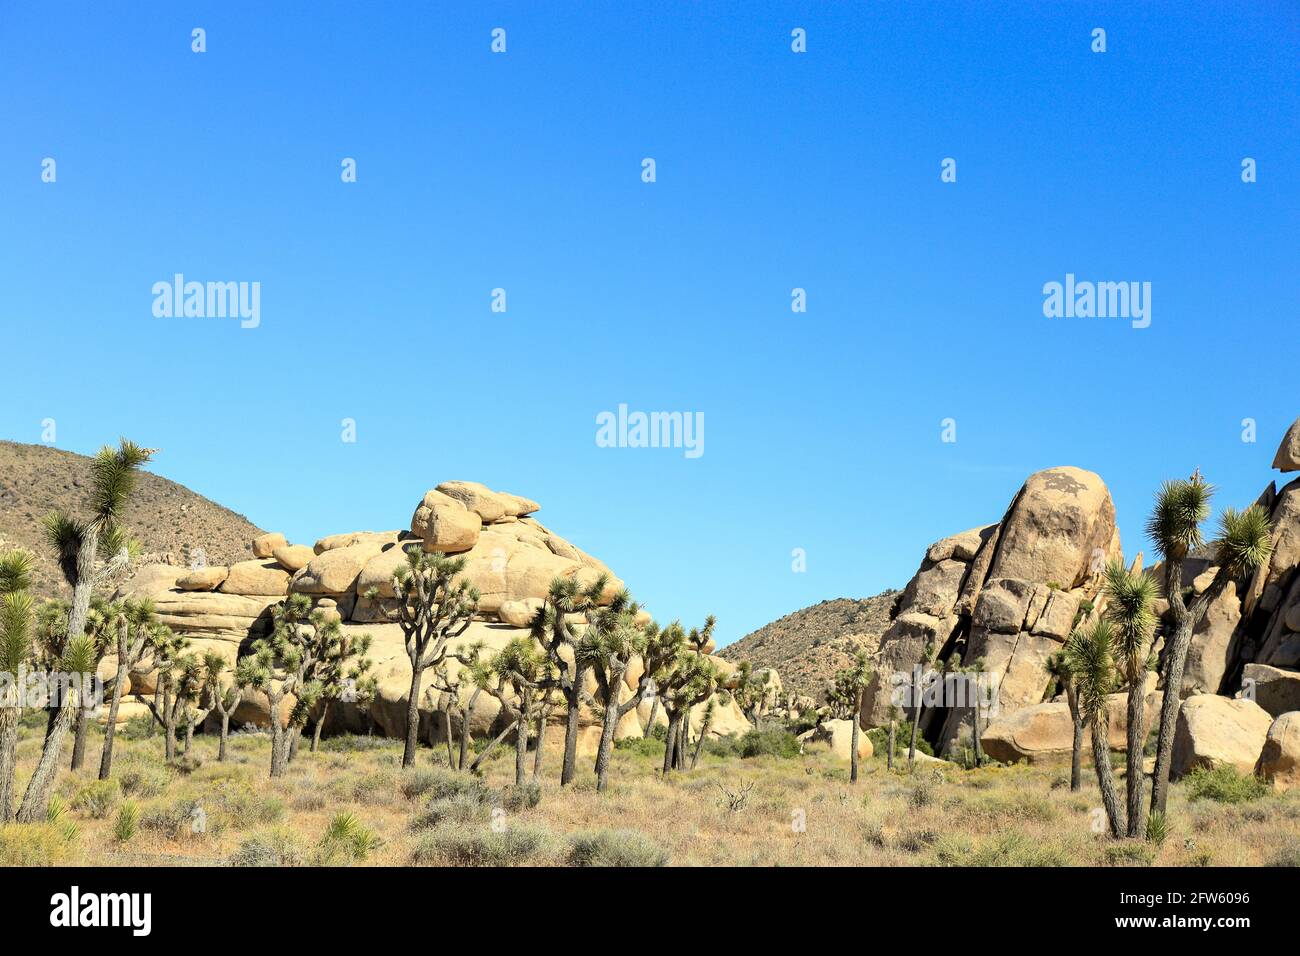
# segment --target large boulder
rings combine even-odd
[[[1180,695],[1185,698],[1197,694],[1214,694],[1220,691],[1226,673],[1236,657],[1239,643],[1237,630],[1241,617],[1241,602],[1234,587],[1228,586],[1210,605],[1193,633],[1186,660]]]
[[[1276,453],[1272,467],[1283,472],[1288,472],[1300,470],[1300,417],[1291,424]]]
[[[351,545],[321,550],[318,542],[318,553],[305,568],[295,574],[292,580],[292,590],[299,593],[331,595],[346,594],[354,591],[362,570],[370,560],[381,553],[385,545],[378,540],[365,539]]]
[[[848,719],[836,719],[823,722],[815,728],[800,735],[799,738],[805,750],[823,748],[827,749],[835,758],[845,761],[851,761],[853,721]],[[870,758],[873,753],[873,746],[866,733],[859,730],[858,753],[860,758]]]
[[[1008,578],[1057,585],[1066,591],[1080,585],[1094,573],[1099,561],[1110,553],[1116,532],[1114,503],[1105,484],[1096,473],[1065,465],[1032,474],[1019,492],[1003,524],[997,552],[989,572],[990,578]]]
[[[1191,696],[1183,702],[1176,725],[1170,774],[1175,780],[1197,768],[1214,769],[1221,766],[1230,766],[1245,774],[1253,772],[1273,720],[1271,715],[1252,701],[1228,698],[1210,694]]]
[[[981,735],[982,750],[991,758],[1001,762],[1054,762],[1071,756],[1073,745],[1073,723],[1066,700],[1058,700],[1024,707],[991,720]],[[1127,750],[1127,693],[1116,693],[1107,697],[1108,721],[1108,749],[1122,751]],[[1162,695],[1151,680],[1145,699],[1146,723],[1149,728],[1156,719],[1161,705]],[[1084,723],[1084,753],[1090,753],[1091,741],[1090,728]]]
[[[174,590],[178,580],[192,572],[190,567],[167,564],[147,564],[139,566],[130,577],[116,589],[113,596],[115,600],[127,597],[138,599],[147,598],[155,599]]]
[[[275,548],[272,553],[273,558],[283,567],[290,572],[296,572],[305,567],[315,557],[316,553],[314,549],[305,545],[285,544]]]
[[[1300,711],[1291,711],[1278,716],[1270,726],[1255,771],[1278,790],[1286,790],[1300,786]]]
[[[468,510],[461,501],[435,490],[428,491],[414,513],[410,526],[412,533],[422,537],[425,551],[451,554],[470,550],[477,541],[484,522],[477,512]]]
[[[272,557],[276,548],[288,544],[287,538],[282,533],[265,533],[253,539],[252,544],[252,551],[255,558],[264,559]]]
[[[229,568],[222,566],[205,566],[193,570],[178,579],[175,584],[176,588],[187,591],[211,591],[219,587],[228,578]]]
[[[479,515],[485,525],[507,517],[519,518],[541,509],[540,504],[513,494],[495,492],[478,482],[462,481],[448,481],[437,485],[436,490],[446,496],[457,500],[467,509]]]
[[[1243,671],[1243,691],[1241,696],[1252,700],[1274,717],[1293,711],[1300,711],[1300,672],[1257,663],[1247,663]]]
[[[288,594],[290,577],[289,573],[274,560],[255,559],[236,563],[230,566],[228,573],[218,588],[222,593],[251,596],[283,596]]]
[[[314,546],[315,553],[319,555],[328,551],[360,545],[370,545],[382,548],[398,542],[403,536],[402,532],[396,531],[377,532],[367,531],[357,531],[326,536],[317,540]]]
[[[270,608],[282,600],[280,596],[250,596],[216,592],[185,592],[171,591],[154,597],[159,621],[180,635],[232,642],[237,645],[247,639],[268,632],[270,627]]]

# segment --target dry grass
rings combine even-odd
[[[846,767],[821,754],[790,759],[705,757],[696,771],[661,779],[655,757],[616,751],[609,793],[597,795],[589,762],[584,760],[577,784],[562,792],[558,786],[558,753],[548,752],[539,802],[528,792],[510,792],[514,756],[506,748],[488,762],[481,782],[441,767],[441,752],[423,749],[415,771],[400,770],[400,742],[375,739],[329,741],[329,750],[301,754],[281,781],[268,780],[269,738],[236,734],[226,763],[215,762],[215,740],[195,740],[196,768],[188,772],[163,767],[161,739],[118,740],[113,787],[95,784],[99,734],[92,735],[87,771],[63,774],[57,791],[67,808],[58,824],[0,830],[0,864],[173,865],[197,864],[468,865],[1006,865],[1275,865],[1300,862],[1300,793],[1270,794],[1238,805],[1189,798],[1189,787],[1175,784],[1170,802],[1171,833],[1163,845],[1111,840],[1092,831],[1092,811],[1099,803],[1091,778],[1080,793],[1070,793],[1060,769],[1027,767],[889,773],[880,760],[867,761],[859,785],[848,784]],[[28,723],[21,746],[20,787],[38,754],[41,727]],[[128,800],[138,812],[138,823],[125,843],[119,840],[120,807]],[[731,810],[728,798],[753,784],[741,810]]]

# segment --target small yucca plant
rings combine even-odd
[[[1166,815],[1163,811],[1156,810],[1151,813],[1147,820],[1146,829],[1146,840],[1158,847],[1163,845],[1169,834],[1170,828]]]
[[[139,822],[139,808],[133,801],[125,801],[119,809],[115,822],[113,831],[115,840],[121,844],[126,844],[133,838],[137,831]]]

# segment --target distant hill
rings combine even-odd
[[[874,656],[881,635],[889,626],[889,613],[898,591],[889,590],[875,596],[863,599],[833,599],[796,611],[762,627],[717,652],[720,656],[733,662],[748,660],[756,667],[775,667],[785,689],[822,700],[823,692],[836,671],[848,665],[859,648],[864,646]]]
[[[89,457],[46,446],[0,441],[0,547],[27,547],[36,557],[35,593],[42,597],[65,595],[68,591],[39,525],[43,515],[61,508],[77,515],[86,513],[90,476]],[[141,543],[147,562],[186,564],[190,549],[203,547],[209,564],[223,564],[252,557],[250,540],[262,532],[247,519],[170,480],[145,472],[141,476],[124,517],[133,537]]]

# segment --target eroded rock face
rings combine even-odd
[[[228,573],[219,586],[219,590],[228,594],[255,596],[283,596],[288,594],[290,577],[289,573],[274,560],[257,559],[236,563],[230,566]]]
[[[900,703],[899,689],[918,664],[939,670],[939,664],[959,654],[966,667],[982,659],[984,672],[998,692],[998,705],[1004,716],[1041,702],[1050,681],[1046,663],[1069,636],[1086,602],[1095,601],[1099,587],[1099,573],[1109,559],[1121,556],[1114,506],[1104,482],[1095,473],[1072,467],[1059,467],[1032,474],[1014,498],[1002,521],[945,538],[931,545],[920,568],[900,597],[894,623],[881,639],[876,673],[866,695],[862,717],[864,726],[882,726],[889,718],[890,705]],[[963,708],[949,708],[922,714],[922,731],[942,744],[952,742],[970,718]]]
[[[1300,711],[1300,672],[1256,663],[1245,664],[1243,672],[1243,686],[1241,695],[1254,700],[1257,704],[1274,717],[1293,711]]]
[[[982,735],[982,748],[990,758],[1003,762],[1053,762],[1071,757],[1073,742],[1073,723],[1066,700],[1058,700],[1020,708],[1004,717],[1000,715],[989,722]],[[1111,750],[1127,750],[1127,693],[1109,695],[1107,702],[1109,716],[1108,745]],[[1148,729],[1157,720],[1162,698],[1152,679],[1145,698],[1146,724]],[[1083,741],[1083,754],[1091,754],[1091,731],[1085,722]]]
[[[1288,472],[1300,470],[1300,418],[1297,418],[1291,425],[1278,448],[1272,467],[1283,472]]]
[[[1199,767],[1210,769],[1227,765],[1249,775],[1254,770],[1273,720],[1271,715],[1253,701],[1203,694],[1189,697],[1181,706],[1175,732],[1171,765],[1171,777],[1177,779]]]
[[[1241,620],[1241,602],[1234,587],[1228,586],[1210,606],[1193,633],[1184,670],[1181,693],[1184,698],[1197,694],[1212,694],[1220,692],[1226,673],[1238,654],[1238,626]]]
[[[1291,711],[1278,716],[1269,728],[1256,769],[1257,773],[1277,790],[1287,790],[1300,786],[1300,711]]]
[[[805,750],[821,748],[828,749],[833,756],[842,761],[850,761],[852,757],[852,743],[853,721],[846,719],[836,719],[822,722],[815,728],[800,735],[799,739]],[[870,758],[875,750],[865,731],[859,731],[858,754],[860,758]]]

